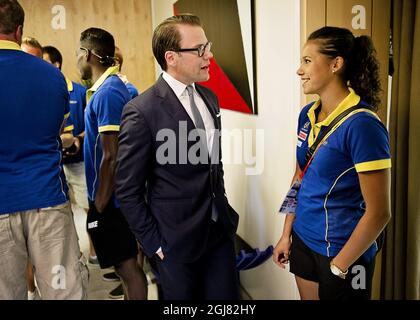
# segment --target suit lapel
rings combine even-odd
[[[196,89],[204,101],[206,106],[210,113],[213,119],[215,129],[220,129],[218,124],[216,112],[217,109],[213,102],[205,93],[201,86],[197,84],[195,84]]]
[[[177,123],[181,121],[188,121],[188,128],[195,128],[194,124],[192,120],[181,103],[178,98],[170,87],[161,75],[158,80],[155,86],[156,91],[156,95],[160,98],[160,103],[162,108],[172,116]]]

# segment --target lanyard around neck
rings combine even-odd
[[[300,173],[299,178],[301,182],[308,168],[311,163],[316,152],[325,140],[334,132],[333,129],[338,125],[340,121],[354,111],[366,108],[366,105],[357,105],[345,110],[341,113],[330,123],[326,129],[319,133],[315,141],[312,145],[308,150],[305,156],[304,170]]]

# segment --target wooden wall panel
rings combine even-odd
[[[352,31],[355,36],[363,35],[367,35],[371,36],[372,28],[372,0],[326,0],[326,24],[332,26],[343,27],[348,29]],[[352,26],[352,21],[354,16],[352,13],[352,8],[357,5],[362,5],[366,10],[366,29],[354,29]]]
[[[301,0],[301,47],[302,49],[307,39],[312,32],[326,25],[326,4],[327,0]],[[307,104],[319,98],[317,95],[305,95],[302,89],[301,96],[302,106]]]
[[[139,90],[143,91],[155,82],[154,61],[151,47],[152,27],[151,0],[62,0],[58,2],[54,0],[19,0],[25,11],[24,36],[34,36],[43,46],[52,45],[58,48],[63,56],[63,73],[71,79],[80,82],[80,75],[76,66],[75,50],[78,44],[81,32],[90,27],[97,27],[105,29],[113,35],[117,46],[121,47],[124,57],[124,62],[122,71]],[[57,14],[52,13],[52,8],[58,4],[65,8],[66,20],[66,28],[57,30],[52,27],[52,21]]]
[[[302,27],[302,43],[304,43],[309,35],[314,31],[326,25],[326,13],[325,9],[327,0],[301,0]]]

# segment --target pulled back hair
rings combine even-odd
[[[115,65],[115,60],[114,56],[115,52],[115,42],[113,36],[108,32],[102,29],[98,28],[89,28],[81,33],[80,41],[81,45],[85,47],[93,52],[100,57],[99,62],[105,67],[109,67]]]
[[[61,70],[63,59],[61,54],[59,50],[56,48],[52,46],[45,46],[42,48],[43,54],[48,54],[49,57],[52,64],[57,63],[59,63],[59,69]]]
[[[381,85],[379,75],[379,63],[376,57],[376,51],[373,45],[371,38],[367,36],[355,37],[349,29],[327,26],[315,31],[309,36],[308,41],[318,41],[319,45],[319,52],[332,58],[341,57],[344,59],[344,67],[343,80],[350,85],[361,98],[363,100],[368,103],[372,110],[377,111],[380,103],[380,99]]]
[[[154,31],[152,41],[152,47],[154,55],[162,70],[167,71],[167,65],[165,57],[165,53],[168,51],[176,51],[180,49],[181,36],[177,27],[177,25],[182,25],[180,24],[195,26],[202,26],[199,17],[191,14],[180,14],[168,18],[158,25]]]
[[[24,22],[24,11],[20,4],[15,0],[0,0],[0,34],[10,34],[16,31],[18,26],[23,26]]]

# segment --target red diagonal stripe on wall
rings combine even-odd
[[[210,78],[207,82],[199,83],[211,89],[217,96],[219,100],[220,107],[226,109],[252,114],[252,107],[247,105],[247,104],[227,76],[216,62],[213,57],[211,60],[209,72],[210,74]]]

